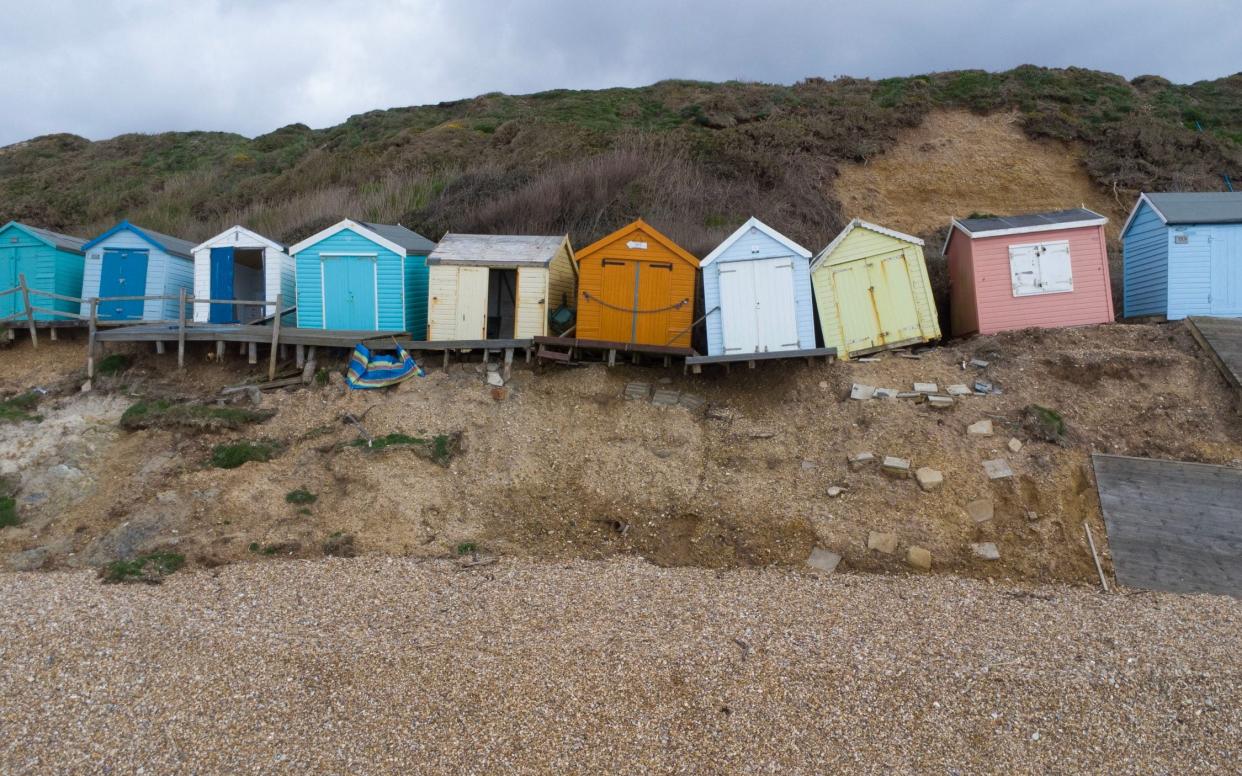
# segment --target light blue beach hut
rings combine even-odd
[[[176,320],[180,309],[177,297],[182,289],[191,297],[193,293],[193,243],[123,221],[82,246],[86,254],[82,292],[83,299],[100,298],[97,314],[100,320]],[[161,297],[165,299],[114,299],[118,297],[142,297]],[[89,302],[83,301],[81,314],[89,314]]]
[[[24,276],[27,286],[32,292],[41,291],[66,296],[79,297],[82,289],[85,240],[11,221],[0,229],[0,291],[17,288],[19,284],[19,276]],[[0,296],[0,320],[26,312],[25,304],[20,292]],[[34,294],[31,299],[32,306],[74,313],[78,311],[78,304]],[[49,313],[35,312],[35,320],[68,320]]]
[[[297,315],[299,328],[369,331],[406,331],[416,340],[425,339],[427,326],[428,272],[426,257],[437,246],[434,242],[402,226],[370,223],[347,219],[290,247],[296,269]]]
[[[1124,282],[1124,313],[1125,317],[1162,316],[1171,321],[1194,315],[1228,317],[1242,317],[1242,192],[1181,192],[1177,193],[1142,193],[1122,230]]]
[[[708,355],[717,356],[814,349],[816,344],[813,300],[809,266],[810,251],[753,217],[700,262],[703,280]]]

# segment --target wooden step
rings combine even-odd
[[[571,360],[571,356],[569,352],[551,350],[546,347],[541,346],[537,354],[537,358],[567,363]]]

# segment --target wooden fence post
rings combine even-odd
[[[281,314],[283,302],[283,294],[277,294],[276,301],[276,311],[273,323],[273,332],[271,342],[269,365],[269,380],[275,380],[277,367],[279,337],[281,328]]]
[[[88,379],[93,379],[95,372],[96,350],[97,320],[97,312],[98,298],[92,298],[89,300],[88,337],[88,344],[87,373]]]
[[[185,366],[186,317],[186,289],[181,287],[179,296],[178,359],[178,368],[183,370]]]
[[[32,341],[32,347],[36,349],[38,347],[36,326],[29,291],[24,273],[18,275],[19,284],[23,298],[30,333]]]

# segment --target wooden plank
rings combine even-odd
[[[178,337],[178,369],[182,370],[185,368],[186,318],[186,291],[182,287],[179,296]]]
[[[98,331],[97,328],[97,315],[98,299],[91,298],[89,309],[87,357],[87,373],[88,379],[93,379],[95,371],[97,340]]]
[[[432,351],[465,350],[485,349],[499,351],[508,348],[529,348],[532,344],[532,339],[494,339],[472,340],[430,340],[416,341],[407,339],[399,341],[400,346],[408,350]]]
[[[836,348],[816,348],[808,349],[758,353],[732,354],[713,356],[696,355],[687,357],[686,363],[690,365],[720,363],[751,362],[765,360],[773,360],[791,358],[810,358],[824,356],[836,356]]]
[[[278,355],[278,347],[281,329],[281,316],[276,315],[273,320],[270,349],[269,366],[269,380],[275,380],[276,370]],[[276,301],[276,310],[281,310],[283,296],[278,293]]]
[[[38,343],[37,330],[35,324],[34,313],[31,306],[29,289],[24,274],[19,274],[18,278],[29,327],[33,348],[37,349]]]
[[[678,356],[694,356],[694,350],[690,348],[671,346],[661,346],[620,342],[562,337],[538,336],[533,339],[536,344],[592,350],[606,351],[612,349],[633,354],[644,354]]]
[[[1092,459],[1117,580],[1124,585],[1185,593],[1212,593],[1242,596],[1242,498],[1242,470],[1216,465],[1094,454]]]

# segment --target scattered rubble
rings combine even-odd
[[[867,550],[874,550],[882,553],[892,555],[896,550],[898,542],[898,538],[895,533],[871,531],[868,536],[867,545]]]
[[[932,557],[930,551],[925,548],[918,546],[910,546],[907,551],[906,560],[909,566],[922,571],[927,571],[931,569],[932,563]]]
[[[1008,462],[1003,459],[993,459],[983,461],[983,467],[988,477],[993,480],[1012,477],[1014,474]]]
[[[841,486],[837,486],[829,486],[826,491],[829,498],[835,498],[840,496],[843,492],[843,488]]]
[[[946,393],[951,396],[957,397],[962,396],[967,396],[972,394],[970,387],[964,384],[953,384],[946,387]]]
[[[1000,559],[1000,555],[997,545],[992,542],[984,542],[982,543],[973,543],[970,545],[972,553],[977,557],[984,560],[993,561]]]
[[[938,385],[936,383],[916,382],[913,385],[913,391],[919,393],[927,395],[939,393]]]
[[[994,433],[993,422],[988,419],[984,419],[971,424],[967,428],[967,434],[973,436],[978,436],[991,437]]]
[[[882,463],[882,468],[885,474],[898,478],[909,478],[912,466],[910,460],[892,456],[885,456]]]
[[[946,409],[955,405],[955,399],[950,396],[935,394],[926,396],[926,401],[929,407],[939,409]]]
[[[640,382],[633,382],[626,385],[624,391],[624,398],[631,400],[648,400],[651,395],[651,384]]]
[[[915,474],[918,483],[921,489],[928,492],[935,490],[943,485],[944,481],[944,477],[942,471],[930,468],[924,467],[918,469]]]
[[[876,388],[869,385],[854,383],[851,388],[850,398],[854,400],[868,400],[874,397]]]
[[[991,499],[980,499],[968,503],[965,508],[967,513],[976,524],[983,523],[993,520],[995,514],[994,503]]]
[[[1007,444],[1008,448],[1011,452],[1016,453],[1020,452],[1023,447],[1023,445],[1021,441],[1015,438],[1010,438]]]
[[[860,452],[853,455],[848,458],[848,464],[851,470],[857,470],[869,465],[875,463],[877,459],[874,453],[868,452]]]
[[[806,561],[807,565],[817,570],[830,574],[834,572],[841,560],[841,555],[820,547],[815,547]]]

